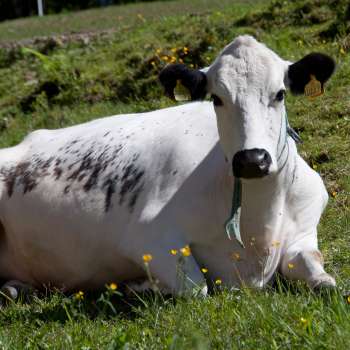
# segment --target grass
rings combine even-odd
[[[274,22],[269,14],[280,1],[269,7],[266,3],[194,0],[190,5],[184,1],[133,5],[91,10],[78,13],[0,23],[0,41],[21,40],[14,46],[0,48],[0,145],[4,147],[16,144],[30,131],[39,128],[57,128],[112,114],[145,111],[171,105],[170,101],[163,97],[156,78],[159,70],[174,57],[190,65],[201,67],[210,64],[221,48],[238,34],[249,33],[265,43],[286,59],[295,60],[312,51],[323,51],[335,57],[338,64],[336,73],[327,86],[326,95],[313,101],[288,95],[287,104],[290,122],[300,133],[305,142],[298,148],[302,155],[324,178],[330,197],[329,205],[319,225],[319,241],[326,260],[326,269],[336,277],[341,293],[350,289],[350,164],[349,160],[350,138],[350,101],[349,97],[350,63],[345,33],[326,38],[321,35],[332,23],[332,16],[322,2],[324,18],[310,23],[311,16],[290,16],[294,21]],[[205,300],[164,299],[157,295],[143,295],[138,298],[122,296],[105,291],[103,299],[100,294],[86,293],[83,300],[53,292],[35,299],[31,303],[17,302],[0,309],[0,349],[40,348],[61,349],[217,349],[348,349],[350,344],[350,305],[340,295],[316,296],[302,285],[292,284],[262,291],[218,291]],[[35,35],[70,34],[74,31],[94,33],[85,41],[73,36],[68,40],[21,41]],[[284,4],[284,17],[295,13],[302,1]],[[125,17],[122,26],[114,25],[114,19],[119,14]],[[37,51],[22,51],[23,46],[29,46]],[[106,37],[101,30],[114,29]],[[305,4],[315,2],[322,0],[305,0]]]
[[[64,34],[69,34],[79,32],[88,32],[117,30],[121,28],[125,30],[134,30],[140,26],[146,21],[151,20],[160,20],[165,16],[193,14],[194,15],[209,13],[211,11],[218,11],[226,7],[233,2],[230,0],[193,0],[191,1],[181,0],[179,1],[159,1],[148,3],[133,3],[121,6],[113,6],[55,15],[45,16],[41,18],[26,18],[13,21],[5,21],[0,24],[0,43],[7,43],[16,40],[30,39],[34,37]],[[238,3],[248,3],[252,4],[254,0],[239,0]]]

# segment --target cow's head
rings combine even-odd
[[[286,124],[284,99],[287,87],[295,94],[302,94],[312,75],[323,85],[334,71],[335,65],[333,60],[324,54],[316,53],[309,54],[296,63],[285,61],[264,45],[249,36],[239,36],[222,51],[211,66],[206,70],[190,70],[184,65],[176,64],[167,66],[160,74],[160,80],[168,96],[174,99],[174,88],[179,81],[189,90],[192,100],[201,100],[210,94],[214,103],[221,145],[226,156],[232,163],[235,176],[243,178],[259,178],[276,172],[281,165],[279,161],[283,147],[283,143],[286,138]]]

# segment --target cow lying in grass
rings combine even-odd
[[[334,61],[324,54],[310,54],[294,64],[284,60],[250,36],[240,36],[225,48],[206,72],[189,70],[181,65],[169,65],[161,74],[160,79],[168,96],[173,97],[176,82],[181,82],[190,92],[193,100],[203,99],[210,94],[214,102],[196,102],[142,114],[114,116],[59,130],[40,130],[32,133],[17,146],[0,151],[1,194],[0,209],[1,230],[0,277],[7,281],[2,290],[26,284],[39,288],[45,285],[54,286],[67,291],[100,289],[107,283],[147,279],[145,265],[162,290],[175,294],[199,291],[206,295],[208,285],[214,281],[228,287],[244,285],[263,288],[278,270],[287,278],[306,281],[312,288],[335,286],[335,280],[324,270],[322,256],[318,249],[316,228],[327,201],[327,193],[320,177],[298,155],[294,140],[290,136],[284,103],[286,88],[299,95],[312,78],[322,87],[334,70]],[[239,229],[241,242],[227,236],[224,225],[231,213],[234,182],[239,179],[241,188]]]

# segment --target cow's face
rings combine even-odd
[[[311,54],[293,64],[282,59],[265,46],[249,36],[240,36],[223,50],[214,62],[206,71],[191,71],[182,65],[174,65],[166,67],[161,73],[160,79],[169,97],[174,97],[173,93],[176,82],[179,81],[190,90],[192,100],[203,99],[207,94],[211,95],[216,113],[220,141],[227,159],[231,161],[235,176],[243,178],[259,178],[275,173],[282,164],[281,160],[286,138],[286,123],[284,99],[287,87],[294,93],[303,93],[305,85],[309,82],[312,75],[323,84],[334,71],[334,61],[324,54]]]

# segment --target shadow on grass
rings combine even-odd
[[[167,304],[176,304],[176,300],[170,296],[165,296],[151,291],[126,293],[126,289],[122,289],[122,291],[113,293],[107,292],[92,292],[84,293],[79,296],[79,293],[73,294],[65,294],[56,290],[48,290],[29,297],[24,296],[20,296],[18,301],[2,300],[0,308],[0,326],[20,321],[33,322],[58,322],[62,324],[69,322],[87,319],[89,320],[123,318],[131,321],[141,316],[145,309]]]
[[[132,321],[140,317],[144,317],[145,310],[157,310],[161,307],[175,307],[175,305],[184,298],[174,298],[170,296],[164,296],[156,292],[148,291],[141,293],[131,292],[127,292],[126,288],[121,288],[120,291],[111,293],[110,290],[97,292],[90,292],[79,295],[79,293],[70,295],[64,294],[60,292],[50,290],[33,297],[31,301],[25,302],[23,298],[16,302],[8,302],[8,304],[0,309],[0,325],[4,326],[19,321],[34,322],[38,323],[45,322],[57,322],[63,324],[74,321],[105,319],[103,320],[124,319]],[[278,274],[273,283],[262,290],[254,290],[246,288],[229,292],[230,293],[237,293],[242,298],[250,298],[257,294],[271,295],[275,294],[283,296],[288,295],[298,297],[303,296],[309,298],[321,298],[325,304],[337,303],[345,298],[345,303],[348,303],[348,295],[344,296],[338,289],[333,289],[321,290],[317,292],[312,291],[304,284],[297,282],[292,282],[287,280]],[[209,298],[214,297],[221,292],[218,288],[211,291]]]

